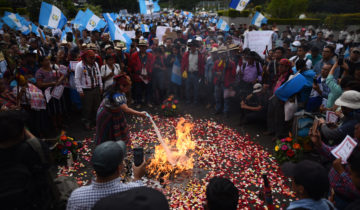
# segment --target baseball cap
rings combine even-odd
[[[319,199],[328,191],[329,185],[328,174],[325,168],[320,164],[316,162],[308,160],[304,160],[298,163],[287,162],[282,165],[281,168],[282,171],[285,176],[293,178],[294,182],[298,185],[302,185],[311,198]]]
[[[256,83],[253,87],[253,93],[257,93],[262,91],[262,85],[260,83]]]
[[[132,189],[106,197],[101,199],[94,205],[93,210],[116,210],[120,209],[125,210],[141,210],[145,209],[150,210],[168,210],[169,208],[168,202],[165,196],[160,191],[147,187],[137,187]]]
[[[103,143],[102,143],[95,148],[91,161],[92,164],[94,169],[99,176],[101,176],[105,177],[110,175],[114,172],[115,172],[118,166],[120,165],[124,158],[126,153],[126,146],[124,141],[107,141]]]
[[[341,96],[335,101],[335,104],[338,106],[343,106],[352,109],[360,109],[360,92],[354,90],[351,90],[343,92]]]

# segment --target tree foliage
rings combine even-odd
[[[102,10],[105,12],[117,12],[121,9],[127,9],[129,13],[130,11],[131,13],[138,12],[139,12],[139,5],[137,1],[135,0],[90,0],[89,2],[94,5],[101,6]]]
[[[306,11],[308,7],[308,0],[270,0],[272,1],[268,4],[267,11],[272,17],[277,18],[293,18],[298,17],[298,16]]]

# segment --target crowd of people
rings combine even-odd
[[[90,185],[76,189],[69,198],[67,209],[114,209],[120,205],[128,209],[140,209],[142,205],[169,209],[165,196],[145,187],[141,180],[145,173],[145,163],[133,168],[134,180],[130,183],[121,183],[119,176],[123,172],[127,146],[130,142],[125,113],[147,118],[147,113],[134,110],[159,106],[170,94],[185,104],[205,107],[216,116],[223,113],[226,118],[239,109],[239,124],[266,123],[268,130],[265,135],[272,135],[274,140],[285,137],[291,129],[296,111],[303,110],[314,115],[320,115],[332,110],[339,118],[337,122],[329,123],[322,119],[317,120],[318,126],[308,134],[322,158],[322,165],[312,161],[303,161],[295,165],[284,165],[284,173],[293,178],[293,188],[299,199],[291,203],[288,209],[356,209],[360,195],[360,150],[357,146],[345,164],[332,156],[331,149],[340,143],[348,135],[357,140],[360,134],[360,31],[341,31],[339,37],[335,39],[334,32],[328,29],[311,27],[296,29],[288,26],[281,34],[276,24],[269,26],[265,24],[258,28],[252,25],[232,24],[228,32],[217,29],[211,17],[195,17],[191,20],[178,16],[149,19],[139,16],[132,16],[125,20],[118,20],[119,27],[124,30],[136,30],[131,45],[118,41],[111,41],[109,33],[102,31],[75,30],[70,22],[67,26],[74,29],[62,40],[59,30],[44,30],[46,38],[32,33],[26,36],[3,25],[0,35],[0,98],[1,106],[0,121],[1,137],[0,146],[1,164],[6,165],[17,161],[29,167],[39,183],[45,186],[47,181],[37,179],[47,176],[48,164],[42,164],[39,158],[29,158],[37,155],[23,139],[47,137],[49,131],[58,132],[65,128],[72,112],[81,112],[84,129],[89,130],[96,127],[96,146],[91,161],[97,177]],[[235,186],[225,178],[213,178],[207,187],[205,209],[236,209],[239,193]],[[252,30],[273,30],[272,47],[261,55],[242,45],[244,36]],[[48,209],[52,202],[45,203],[49,188],[35,188],[32,195],[17,203],[20,209],[25,206],[29,209]],[[166,37],[160,42],[155,30],[157,26],[171,26],[177,37]],[[150,31],[142,33],[140,24],[150,25]],[[14,201],[0,192],[2,200]],[[328,162],[333,162],[329,172],[325,169]],[[327,200],[328,195],[333,194],[332,199]],[[295,110],[288,108],[295,105]]]

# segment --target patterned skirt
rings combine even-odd
[[[120,109],[116,110],[111,110],[105,107],[102,102],[97,112],[96,123],[96,143],[97,145],[109,140],[114,141],[123,140],[127,145],[130,143],[127,122],[123,112]]]

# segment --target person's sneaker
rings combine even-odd
[[[150,108],[153,108],[153,105],[149,103],[146,105]]]
[[[140,109],[141,107],[141,105],[139,104],[135,106],[137,108],[135,109]]]

